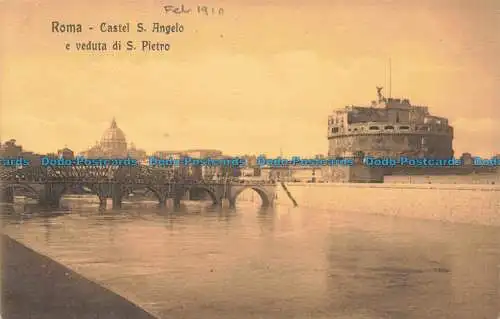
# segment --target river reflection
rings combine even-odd
[[[254,205],[241,203],[236,210],[209,208],[194,204],[186,206],[178,212],[150,207],[133,206],[116,212],[110,211],[99,212],[95,207],[73,207],[70,214],[62,212],[28,212],[10,211],[4,222],[4,232],[28,246],[54,259],[138,304],[160,318],[408,318],[496,318],[498,311],[499,286],[500,240],[498,227],[472,226],[391,217],[344,213],[337,211],[282,207],[262,209]]]

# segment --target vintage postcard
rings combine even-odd
[[[307,0],[228,0],[171,2],[160,0],[0,0],[0,123],[1,319],[133,318],[236,319],[494,319],[500,312],[500,64],[500,2],[496,0]]]

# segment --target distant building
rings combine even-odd
[[[471,154],[469,153],[463,153],[460,159],[461,159],[463,165],[465,166],[469,166],[473,165],[473,158]]]
[[[250,178],[251,177],[260,177],[261,175],[261,169],[259,165],[257,165],[257,156],[253,155],[244,155],[239,158],[246,160],[247,165],[246,166],[241,168],[240,171],[241,176],[244,177]]]
[[[146,158],[146,151],[139,149],[138,150],[132,142],[128,148],[126,138],[124,133],[118,126],[115,119],[113,118],[110,126],[103,134],[100,141],[95,143],[95,145],[85,151],[80,153],[80,155],[89,158],[123,158],[130,157],[141,161]]]
[[[128,152],[128,157],[135,159],[142,160],[147,159],[147,154],[145,150],[140,149],[136,148],[135,144],[134,143],[130,143],[130,147],[128,149],[127,154]]]
[[[241,175],[244,177],[254,177],[255,175],[255,169],[250,167],[245,167],[241,169]]]
[[[219,150],[211,149],[190,149],[184,151],[185,156],[195,158],[206,158],[210,157],[213,158],[218,157],[223,155],[223,152]]]
[[[170,159],[168,158],[176,159],[180,159],[183,155],[184,153],[181,151],[157,151],[153,153],[152,156],[161,159]]]
[[[22,146],[18,145],[16,145],[16,139],[12,139],[7,141],[4,144],[0,143],[0,154],[4,157],[15,157],[20,156],[23,151],[23,150]]]
[[[257,156],[253,155],[245,155],[241,157],[247,161],[247,167],[250,168],[254,168],[258,166],[257,163]]]
[[[303,167],[299,166],[292,166],[288,167],[261,167],[261,177],[268,180],[275,180],[287,182],[319,182],[323,181],[323,167],[317,166],[318,167],[306,166]]]
[[[223,155],[223,152],[219,150],[209,149],[187,149],[189,150],[175,151],[156,151],[152,156],[161,159],[170,159],[179,160],[180,164],[178,169],[182,172],[183,176],[188,176],[195,179],[219,179],[223,177],[236,177],[241,175],[240,168],[226,167],[221,165],[217,166],[201,165],[183,165],[184,159],[188,157],[194,159],[204,159],[208,158],[216,160],[225,159],[231,159],[231,157]]]
[[[212,180],[217,179],[235,177],[241,176],[241,167],[238,167],[230,165],[221,164],[212,166],[208,165],[198,166],[193,166],[193,171],[197,172],[199,178],[208,179]],[[230,161],[234,158],[226,155],[222,155],[222,152],[215,152],[211,155],[199,157],[200,158],[209,158],[215,160],[225,160]]]
[[[201,166],[197,166],[189,165],[188,167],[189,175],[196,179],[212,179],[216,176],[217,168],[215,167]],[[211,158],[214,159],[218,158],[222,156],[222,151],[218,150],[210,149],[191,149],[184,151],[182,157],[189,157],[195,159]]]
[[[74,153],[72,150],[66,147],[65,148],[58,150],[57,154],[59,158],[60,157],[61,157],[65,159],[73,159],[75,158]]]
[[[2,144],[0,141],[0,157],[13,158],[18,157],[22,157],[27,160],[30,161],[30,165],[35,166],[41,165],[40,159],[42,155],[32,152],[23,150],[22,146],[16,144],[16,139],[11,139]]]

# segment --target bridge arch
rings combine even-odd
[[[40,196],[39,191],[38,191],[29,185],[25,184],[12,183],[10,184],[6,184],[0,185],[0,191],[2,195],[6,192],[10,191],[15,192],[16,189],[20,190],[24,190],[28,192],[32,197],[29,197],[38,200],[40,200]],[[15,195],[14,193],[11,195]]]
[[[235,206],[238,196],[243,192],[249,189],[253,190],[254,191],[260,196],[262,203],[262,207],[266,207],[270,206],[274,198],[272,197],[275,195],[269,193],[265,188],[259,186],[253,185],[243,187],[239,188],[232,194],[231,195],[230,199],[229,199],[231,206]]]
[[[216,192],[209,187],[204,185],[198,185],[194,184],[196,185],[187,185],[183,188],[182,195],[179,197],[183,197],[187,192],[191,193],[191,191],[198,190],[204,191],[205,193],[209,195],[214,205],[219,203],[220,200],[217,195]]]
[[[158,198],[158,191],[152,187],[145,185],[138,185],[136,186],[131,186],[127,187],[122,191],[122,195],[123,197],[127,197],[132,194],[136,195],[139,194],[145,196],[153,195]]]
[[[97,187],[89,183],[81,182],[78,182],[70,184],[60,184],[52,189],[50,193],[50,202],[58,204],[65,195],[80,195],[78,194],[96,196],[99,200],[101,206],[105,205],[107,197],[105,193]]]
[[[125,198],[129,197],[130,194],[137,194],[137,192],[142,190],[143,191],[145,196],[152,195],[159,201],[160,201],[161,203],[165,196],[166,190],[160,189],[155,188],[154,186],[146,185],[134,185],[126,187],[121,191],[120,198]]]

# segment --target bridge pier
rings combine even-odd
[[[179,207],[180,209],[181,203],[181,199],[177,197],[174,197],[173,200],[173,204],[174,208],[178,209]]]
[[[163,197],[159,199],[159,206],[160,208],[164,208],[168,206],[169,202],[168,204],[168,198]]]
[[[159,202],[159,207],[162,208],[166,207],[168,203],[167,204],[168,199],[167,192],[164,190],[161,189],[156,192],[155,193],[157,198]]]
[[[222,198],[219,202],[218,205],[222,208],[229,208],[227,207],[231,208],[231,202],[230,200],[226,198]]]
[[[123,193],[121,187],[122,186],[118,184],[114,184],[112,187],[111,197],[112,201],[112,209],[120,209],[122,206],[122,201]]]
[[[107,198],[99,198],[99,209],[101,210],[105,210],[107,206]]]
[[[58,208],[60,204],[61,193],[59,189],[53,185],[51,184],[46,184],[41,192],[40,191],[39,198],[39,205],[48,208]]]
[[[168,198],[163,199],[165,200],[160,200],[159,203],[159,207],[162,208],[171,207],[172,205],[171,200]]]
[[[122,206],[122,198],[117,196],[113,196],[112,201],[112,209],[120,209]]]
[[[58,198],[44,197],[46,198],[40,198],[39,201],[39,205],[48,208],[58,208],[60,204],[60,199]]]
[[[170,207],[177,208],[175,209],[180,208],[181,204],[181,200],[179,199],[166,197],[164,198],[159,200],[159,207],[161,208]]]
[[[7,187],[3,189],[2,190],[0,193],[0,202],[7,203],[14,203],[14,189],[11,187]]]

